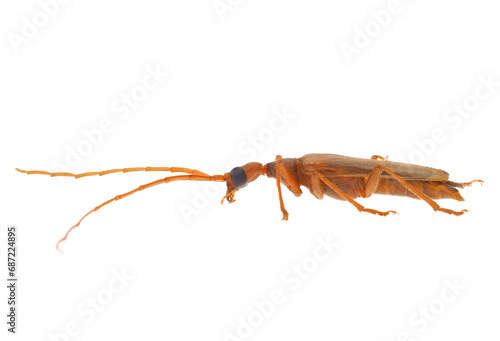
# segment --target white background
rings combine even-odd
[[[499,85],[462,120],[452,108],[472,100],[481,78],[500,82],[499,12],[492,1],[405,1],[393,5],[388,1],[224,1],[232,10],[219,14],[211,1],[73,1],[53,7],[45,24],[40,1],[3,2],[0,9],[2,35],[0,72],[1,152],[0,238],[5,255],[7,225],[18,226],[18,334],[6,332],[7,294],[5,279],[0,290],[1,335],[15,340],[81,340],[149,338],[156,340],[223,340],[226,332],[245,340],[449,340],[498,339],[500,291],[497,201],[499,187],[497,161],[500,91]],[[283,223],[274,179],[261,178],[236,194],[236,204],[219,206],[226,185],[185,182],[158,186],[110,205],[90,215],[62,246],[65,256],[56,251],[55,244],[82,215],[105,200],[166,175],[162,173],[119,174],[75,180],[22,175],[15,168],[53,170],[54,162],[65,164],[69,150],[88,143],[83,132],[97,129],[102,120],[110,120],[115,128],[100,139],[72,170],[79,172],[138,166],[184,166],[219,175],[249,161],[270,162],[279,154],[290,158],[320,152],[366,157],[376,154],[443,169],[456,181],[486,180],[462,191],[466,202],[439,201],[446,208],[471,210],[460,218],[435,212],[422,201],[388,196],[357,200],[367,207],[400,212],[398,216],[381,217],[359,213],[349,204],[328,198],[318,201],[306,189],[300,199],[285,190],[284,199],[291,218]],[[148,68],[170,72],[123,120],[111,105],[141,85]],[[319,239],[335,241],[340,246],[314,269],[295,291],[284,279],[295,264],[310,263]],[[285,296],[261,322],[254,303],[266,300],[277,290]],[[348,61],[340,46],[363,42],[359,32],[368,29],[371,36]],[[381,28],[371,12],[384,13],[393,6],[397,9]],[[18,46],[11,41],[26,32],[27,21],[40,26]],[[254,331],[241,335],[241,320],[247,321],[250,315],[256,318]],[[112,272],[125,272],[130,279],[120,287]],[[447,291],[447,282],[459,282],[459,296]],[[293,115],[286,124],[276,120],[276,111]],[[184,218],[179,211],[196,205],[197,213]],[[99,312],[85,304],[96,297]],[[2,278],[6,278],[6,260],[1,256]],[[438,142],[428,143],[433,134],[442,134]],[[68,325],[76,329],[75,336],[64,332]],[[110,295],[110,282],[121,291]],[[254,138],[260,150],[249,143]]]

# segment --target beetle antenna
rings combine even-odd
[[[117,201],[143,190],[161,184],[176,181],[188,180],[189,181],[209,181],[222,182],[226,181],[223,175],[213,175],[215,176],[203,175],[191,174],[189,175],[183,175],[171,176],[142,185],[133,190],[116,196],[97,206],[93,209],[88,212],[73,226],[67,231],[64,237],[59,240],[56,245],[57,250],[64,253],[59,247],[60,243],[66,240],[70,232],[81,224],[81,223],[87,216],[114,201]]]
[[[73,177],[76,179],[84,177],[93,176],[101,176],[114,173],[123,173],[143,171],[149,172],[150,171],[180,172],[185,173],[196,175],[201,175],[208,176],[208,174],[193,169],[180,167],[135,167],[131,168],[113,169],[109,170],[94,172],[79,173],[59,172],[49,172],[45,171],[33,170],[27,171],[16,168],[17,171],[23,173],[30,175],[34,174],[47,175],[54,177]]]

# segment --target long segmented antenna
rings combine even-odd
[[[73,177],[76,179],[84,177],[93,176],[101,176],[114,173],[123,173],[143,171],[149,172],[150,171],[155,171],[178,172],[186,173],[190,174],[208,176],[208,174],[195,170],[189,168],[175,167],[135,167],[131,168],[115,169],[109,170],[96,172],[92,172],[80,173],[76,174],[67,172],[51,172],[35,170],[27,171],[16,168],[17,171],[23,173],[30,175],[35,174],[44,175],[48,175],[52,177],[62,176],[65,177]]]
[[[118,195],[113,198],[106,201],[88,212],[73,226],[67,231],[63,238],[62,238],[57,242],[56,247],[59,252],[64,253],[59,247],[60,243],[66,240],[70,232],[81,224],[82,221],[90,214],[111,203],[111,202],[120,200],[135,193],[160,184],[183,180],[194,181],[203,181],[226,182],[224,175],[215,175],[211,176],[199,171],[187,168],[171,167],[145,167],[143,168],[131,168],[117,169],[99,172],[90,172],[77,174],[69,173],[54,173],[43,171],[29,171],[21,170],[16,168],[17,171],[30,175],[33,174],[37,174],[55,176],[65,176],[77,178],[96,175],[103,175],[120,172],[147,171],[159,171],[182,172],[189,173],[189,175],[180,175],[167,177],[142,185],[131,191]]]

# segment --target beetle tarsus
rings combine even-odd
[[[283,214],[282,221],[285,220],[285,221],[288,220],[288,219],[289,214],[288,213],[285,208],[284,210],[283,208],[282,212]]]
[[[440,211],[445,213],[457,216],[461,216],[463,214],[467,212],[470,212],[466,209],[461,210],[463,211],[452,211],[454,210],[439,207],[435,210],[438,211]]]
[[[386,216],[390,214],[391,213],[393,213],[395,215],[399,213],[397,212],[392,210],[384,212],[372,209],[366,208],[364,208],[360,211],[362,212],[366,212],[382,216]]]
[[[376,160],[388,161],[388,156],[383,157],[379,155],[374,155],[369,159]]]
[[[482,186],[484,182],[483,180],[475,180],[468,182],[464,183],[464,186],[470,186],[475,182],[479,182],[481,185]]]

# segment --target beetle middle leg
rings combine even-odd
[[[289,170],[284,166],[281,155],[277,155],[275,160],[276,162],[276,183],[277,185],[280,204],[280,208],[283,214],[282,220],[288,220],[288,213],[285,208],[282,196],[281,185],[282,180],[289,190],[297,196],[300,196],[302,193],[299,182],[297,180]]]
[[[384,212],[368,208],[366,208],[357,202],[352,198],[341,190],[320,173],[316,172],[313,172],[312,176],[322,181],[330,188],[345,200],[349,202],[354,206],[361,212],[366,212],[383,216],[387,216],[390,213],[398,214],[396,211],[388,211]],[[318,187],[314,190],[321,190]],[[316,195],[317,196],[318,192]]]
[[[453,211],[453,210],[440,207],[437,203],[412,185],[385,166],[379,165],[374,167],[367,180],[363,197],[367,198],[371,196],[376,190],[380,181],[381,176],[383,171],[387,172],[391,176],[419,198],[425,201],[436,211],[440,211],[442,212],[459,216],[469,211],[465,209],[461,211]]]

